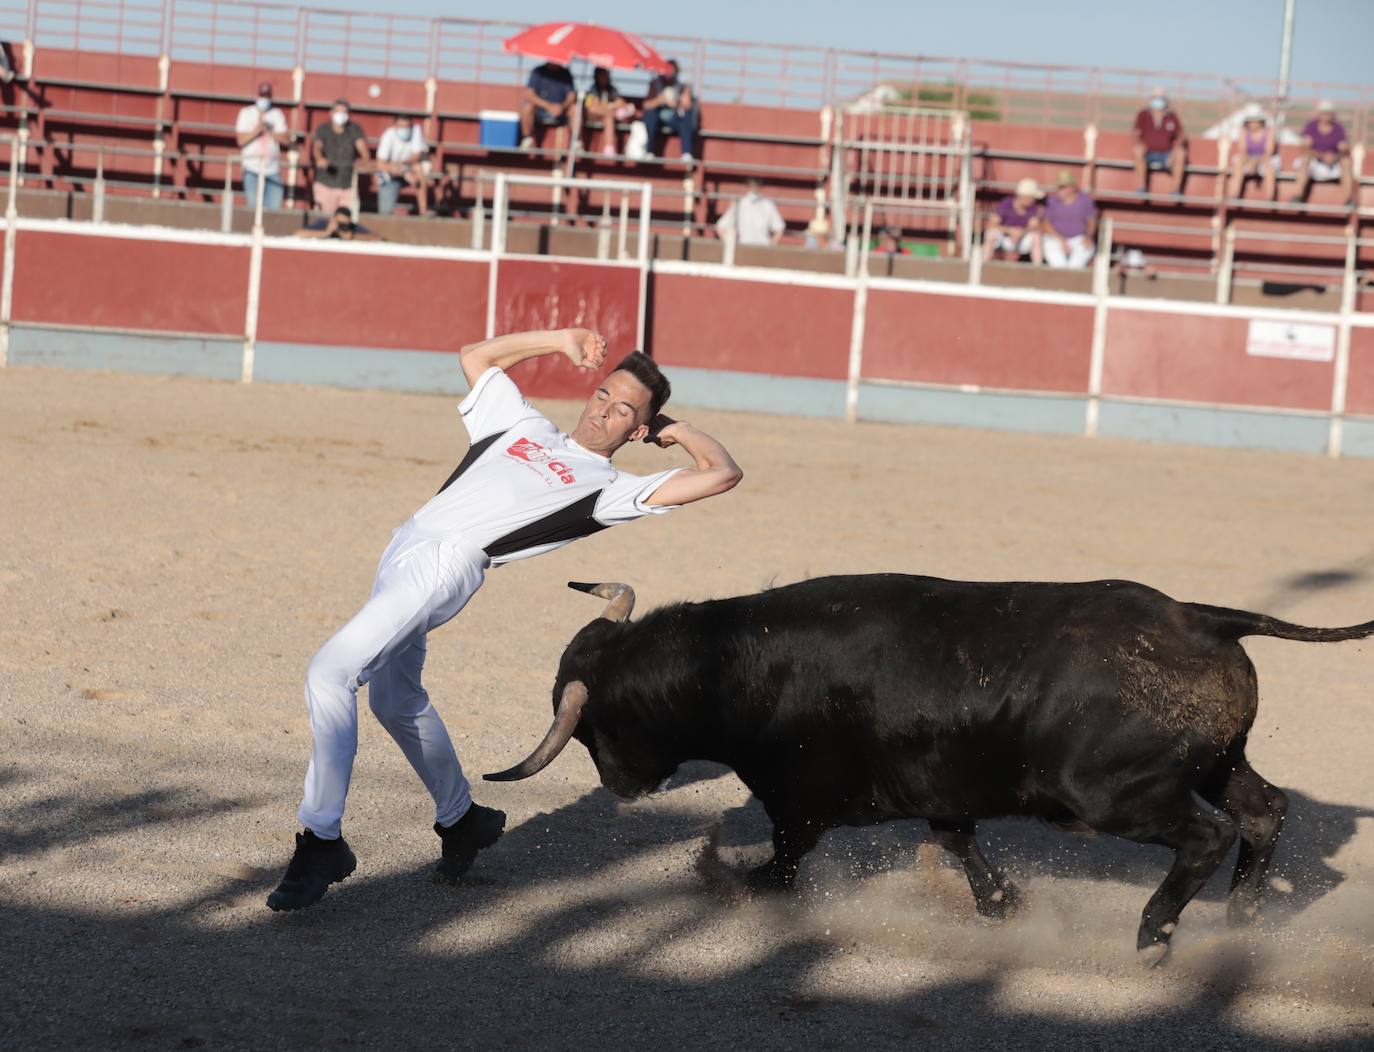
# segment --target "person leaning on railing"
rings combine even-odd
[[[259,179],[263,184],[263,209],[279,209],[283,203],[284,187],[281,178],[280,148],[289,144],[290,137],[285,116],[273,103],[273,88],[270,82],[259,83],[255,102],[241,109],[236,118],[236,140],[241,149],[242,180],[245,199],[249,208],[256,208]]]

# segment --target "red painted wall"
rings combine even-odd
[[[656,360],[664,364],[778,375],[846,379],[854,295],[848,290],[661,274],[651,276],[651,344]]]
[[[595,374],[577,369],[564,357],[546,357],[523,363],[511,372],[524,392],[535,397],[581,398],[592,391],[602,374],[636,347],[640,277],[638,268],[514,260],[505,260],[498,266],[496,328],[497,333],[584,326],[606,337],[609,350],[606,368]]]
[[[193,333],[240,334],[244,331],[249,257],[248,248],[188,244],[20,230],[17,236],[13,300],[13,320]]]
[[[1093,313],[1092,308],[1053,304],[1040,304],[882,290],[869,290],[862,374],[870,378],[981,386],[1020,390],[1087,392]]]
[[[1352,327],[1349,366],[1346,409],[1348,413],[1374,415],[1374,329]]]
[[[482,262],[403,258],[375,255],[269,248],[264,251],[258,334],[259,340],[421,350],[451,350],[484,337],[488,266]]]
[[[1250,356],[1245,351],[1249,323],[1243,319],[1115,310],[1108,315],[1106,360],[1104,365],[1103,394],[1149,397],[1238,405],[1321,410],[1330,408],[1334,364]]]

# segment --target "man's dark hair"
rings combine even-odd
[[[635,351],[627,356],[618,363],[613,371],[625,371],[646,387],[650,393],[648,420],[657,416],[670,397],[672,389],[669,382],[652,358],[640,351]]]

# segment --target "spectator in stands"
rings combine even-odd
[[[520,113],[521,149],[534,149],[536,127],[565,126],[577,96],[571,73],[566,67],[554,62],[547,62],[532,69],[522,96]]]
[[[1018,182],[1014,193],[1001,200],[986,225],[983,252],[983,261],[990,261],[1000,252],[1005,259],[1015,260],[1028,255],[1037,264],[1043,261],[1041,235],[1043,207],[1040,203],[1043,193],[1034,179],[1024,178]]]
[[[1098,213],[1092,198],[1081,190],[1073,173],[1068,168],[1058,171],[1054,192],[1046,199],[1041,240],[1043,256],[1052,268],[1084,268],[1091,262],[1095,254]]]
[[[607,156],[616,156],[620,152],[617,122],[627,120],[635,114],[635,107],[621,96],[612,81],[609,69],[598,66],[594,71],[593,84],[584,99],[584,127],[590,128],[601,127],[603,131],[603,142],[602,153]]]
[[[9,53],[9,45],[0,44],[0,84],[7,85],[12,84],[17,77]]]
[[[690,163],[693,159],[697,114],[694,95],[686,81],[680,79],[680,68],[676,60],[668,60],[670,72],[654,76],[642,107],[643,118],[648,138],[648,151],[645,158],[653,158],[659,147],[659,136],[665,130],[672,130],[679,138],[682,160]]]
[[[378,241],[383,239],[379,235],[354,221],[351,209],[347,206],[339,206],[325,223],[316,222],[309,224],[295,231],[295,236],[318,239],[360,240]]]
[[[271,83],[263,82],[258,85],[256,102],[241,109],[236,120],[236,140],[241,149],[244,196],[248,207],[255,209],[260,179],[262,183],[263,209],[279,209],[283,204],[284,188],[281,178],[281,147],[289,144],[290,138],[284,113],[273,104],[273,89]]]
[[[1303,128],[1304,155],[1299,159],[1298,180],[1293,201],[1305,201],[1311,182],[1339,182],[1347,202],[1353,193],[1353,183],[1349,144],[1344,127],[1335,118],[1334,106],[1329,100],[1320,100],[1315,115]]]
[[[883,227],[879,235],[875,250],[879,252],[890,256],[911,254],[909,249],[904,245],[901,239],[901,228],[890,224]]]
[[[363,128],[350,119],[349,103],[340,98],[332,105],[329,122],[316,129],[312,142],[315,169],[313,190],[315,207],[328,215],[333,215],[342,207],[356,210],[357,202],[354,187],[354,173],[360,162],[364,169],[372,162]]]
[[[1242,196],[1246,183],[1252,179],[1260,179],[1263,199],[1273,201],[1275,194],[1278,160],[1275,134],[1263,109],[1257,104],[1252,103],[1246,107],[1232,147],[1232,154],[1226,194],[1228,198],[1237,199]]]
[[[743,196],[731,204],[715,225],[717,235],[723,239],[733,236],[738,245],[759,245],[778,244],[785,229],[785,224],[775,203],[762,194],[763,184],[759,178],[750,178],[747,182],[747,191]]]
[[[1149,193],[1149,174],[1154,171],[1169,171],[1172,177],[1171,194],[1181,196],[1186,167],[1186,139],[1181,121],[1171,108],[1162,87],[1155,87],[1146,109],[1138,112],[1134,126],[1135,142],[1133,148],[1137,183],[1141,193]]]
[[[400,114],[395,117],[394,124],[383,132],[376,151],[376,168],[378,213],[384,216],[391,215],[396,209],[402,187],[407,184],[415,190],[419,215],[426,215],[428,211],[428,178],[424,165],[428,148],[421,130],[407,114]]]

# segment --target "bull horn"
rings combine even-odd
[[[573,680],[565,686],[552,725],[542,741],[528,757],[515,766],[501,772],[484,774],[484,779],[490,781],[512,781],[528,778],[542,770],[556,758],[571,738],[579,721],[580,713],[588,698],[587,687],[580,681]]]
[[[627,584],[611,582],[596,584],[569,581],[568,586],[573,589],[584,592],[609,600],[608,604],[600,617],[613,622],[624,622],[629,618],[635,603],[635,595],[633,589]]]

